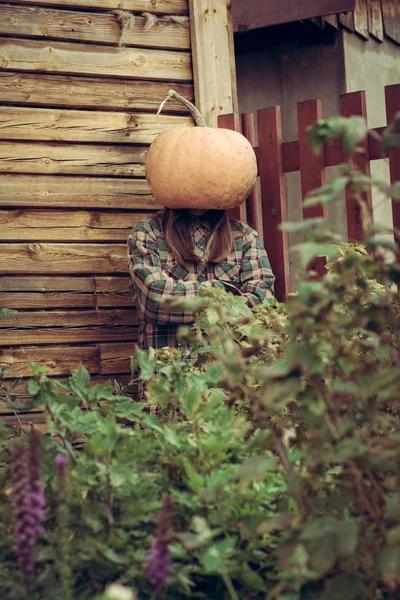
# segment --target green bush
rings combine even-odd
[[[297,247],[305,267],[321,255],[329,257],[328,273],[321,280],[311,271],[285,305],[270,300],[250,311],[243,298],[207,289],[196,299],[184,301],[199,313],[195,327],[181,330],[181,338],[200,353],[196,363],[188,361],[186,351],[138,352],[131,365],[148,385],[149,400],[160,405],[160,414],[155,417],[113,385],[91,385],[88,372],[82,365],[66,384],[50,380],[43,369],[35,365],[27,389],[32,398],[27,406],[44,406],[49,433],[41,438],[41,462],[34,433],[1,425],[0,444],[5,463],[0,472],[0,596],[5,599],[100,598],[247,600],[388,600],[400,597],[400,431],[399,427],[400,353],[398,231],[393,240],[371,222],[362,195],[371,180],[357,171],[351,159],[342,167],[339,179],[311,195],[307,203],[332,203],[349,187],[358,199],[365,232],[364,245],[344,244],[317,219],[287,227],[305,232],[305,242]],[[349,157],[366,134],[364,123],[356,119],[331,119],[313,126],[309,136],[316,149],[325,141],[342,134]],[[33,540],[35,556],[22,556],[18,540],[34,527],[29,519],[40,518],[40,508],[33,514],[25,502],[34,489],[40,506],[39,466],[46,499],[45,530]],[[22,406],[4,384],[3,397],[17,411]],[[374,180],[377,186],[397,198],[400,189]],[[387,145],[397,139],[393,132],[385,137]]]

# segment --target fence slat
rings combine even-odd
[[[258,233],[261,238],[262,236],[262,229],[259,212],[259,202],[257,186],[255,185],[248,198],[246,203],[247,215],[247,219],[249,223]],[[243,135],[247,138],[253,147],[255,147],[255,121],[253,113],[243,113],[241,116],[242,131]]]
[[[400,84],[397,85],[387,86],[385,88],[386,108],[387,120],[388,125],[392,122],[395,116],[400,110]],[[389,158],[391,182],[394,183],[400,181],[400,150],[390,150],[388,153]],[[393,227],[399,229],[400,229],[400,202],[392,201]]]
[[[346,190],[346,203],[347,223],[348,239],[352,242],[359,242],[363,240],[364,234],[361,216],[361,210],[358,202],[351,190]],[[345,117],[360,116],[367,119],[366,96],[365,91],[360,91],[341,95],[340,100],[340,109],[341,115]],[[364,152],[355,155],[352,159],[360,171],[366,174],[370,175],[370,166],[369,145],[368,138],[363,142],[358,145],[363,148]],[[367,205],[372,220],[373,217],[372,193],[370,189],[368,192],[362,194],[362,198]]]
[[[301,181],[302,198],[305,199],[310,192],[326,184],[325,152],[322,150],[321,154],[316,156],[313,152],[307,138],[306,131],[307,127],[322,118],[322,105],[320,99],[315,99],[298,103],[298,109],[299,157]],[[320,217],[327,219],[328,214],[326,205],[316,205],[312,207],[303,208],[303,220]],[[319,275],[323,275],[325,271],[325,259],[320,259],[309,265],[309,269],[316,270]]]
[[[236,113],[231,113],[233,114],[218,115],[218,124],[219,128],[230,129],[241,133],[240,116]],[[247,218],[246,203],[244,203],[239,207],[227,211],[230,218],[235,219],[246,222]]]
[[[279,230],[278,226],[286,221],[286,205],[283,164],[281,114],[279,107],[272,107],[258,111],[258,136],[259,144],[258,148],[259,172],[261,184],[261,202],[263,223],[264,241],[276,279],[275,290],[276,296],[279,301],[284,301],[290,290],[290,272],[288,250],[288,240],[287,233]]]

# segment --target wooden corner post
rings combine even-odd
[[[202,114],[208,126],[218,127],[218,115],[236,113],[238,109],[235,63],[232,22],[230,10],[230,0],[189,0],[190,23],[195,101],[197,107]]]

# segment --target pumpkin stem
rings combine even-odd
[[[157,115],[160,114],[163,109],[166,102],[172,98],[174,98],[177,100],[187,108],[188,108],[192,115],[198,127],[206,127],[206,124],[199,110],[188,100],[183,96],[174,90],[170,90],[166,99],[161,103],[157,113]]]

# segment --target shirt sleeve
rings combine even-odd
[[[246,233],[244,242],[242,263],[239,276],[242,294],[247,298],[248,305],[252,307],[262,302],[267,298],[273,298],[274,286],[275,277],[274,277],[266,251],[257,234],[254,230],[249,227]]]
[[[128,237],[128,259],[131,288],[137,300],[138,307],[147,321],[160,323],[166,325],[171,324],[186,324],[194,322],[196,317],[194,313],[181,310],[167,311],[163,306],[163,301],[168,298],[177,296],[186,297],[197,296],[200,285],[197,281],[176,280],[165,272],[162,268],[160,260],[156,236],[149,223],[139,223]],[[222,285],[215,280],[210,280],[201,284],[210,287]]]

